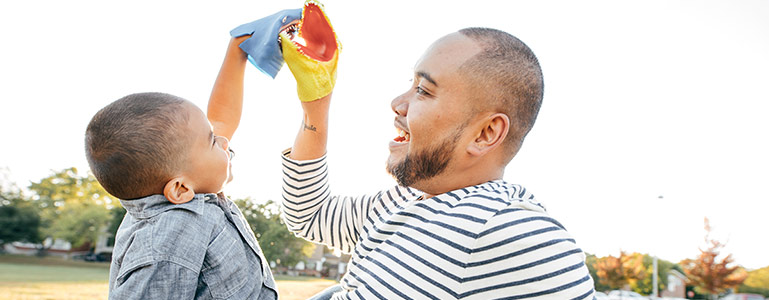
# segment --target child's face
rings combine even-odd
[[[213,135],[212,127],[205,115],[198,107],[191,103],[187,104],[189,116],[188,131],[191,143],[188,154],[187,163],[187,167],[184,173],[195,193],[217,193],[221,191],[226,183],[230,180],[231,176],[230,172],[231,168],[230,162],[229,141],[224,137]]]

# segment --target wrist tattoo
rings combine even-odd
[[[307,124],[303,122],[303,126],[304,130],[309,130],[314,132],[318,131],[317,130],[315,126],[310,124],[310,125]]]

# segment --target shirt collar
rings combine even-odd
[[[218,197],[214,194],[195,194],[192,200],[181,204],[173,204],[163,195],[159,194],[155,194],[146,197],[130,200],[119,199],[121,204],[132,217],[139,219],[149,218],[157,215],[163,212],[173,209],[184,209],[197,214],[202,214],[203,205],[207,201],[212,201],[216,203]]]

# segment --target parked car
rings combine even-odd
[[[101,253],[96,254],[94,253],[89,253],[85,255],[84,254],[83,258],[85,261],[94,262],[108,262],[111,260],[111,256],[109,254]]]
[[[609,300],[614,300],[648,300],[649,298],[643,296],[637,293],[632,291],[618,290],[613,290],[608,293]]]
[[[596,291],[595,294],[595,300],[609,300],[609,298],[607,294],[599,291]]]
[[[724,300],[764,300],[766,299],[762,296],[757,294],[737,293],[738,294],[733,294],[727,295],[719,299]]]

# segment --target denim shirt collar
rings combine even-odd
[[[216,202],[218,198],[215,194],[195,194],[192,200],[181,204],[172,204],[163,194],[155,194],[146,197],[130,200],[119,200],[122,205],[131,216],[137,219],[141,219],[150,218],[171,209],[184,209],[198,214],[202,213],[203,206],[206,201],[212,201]]]

